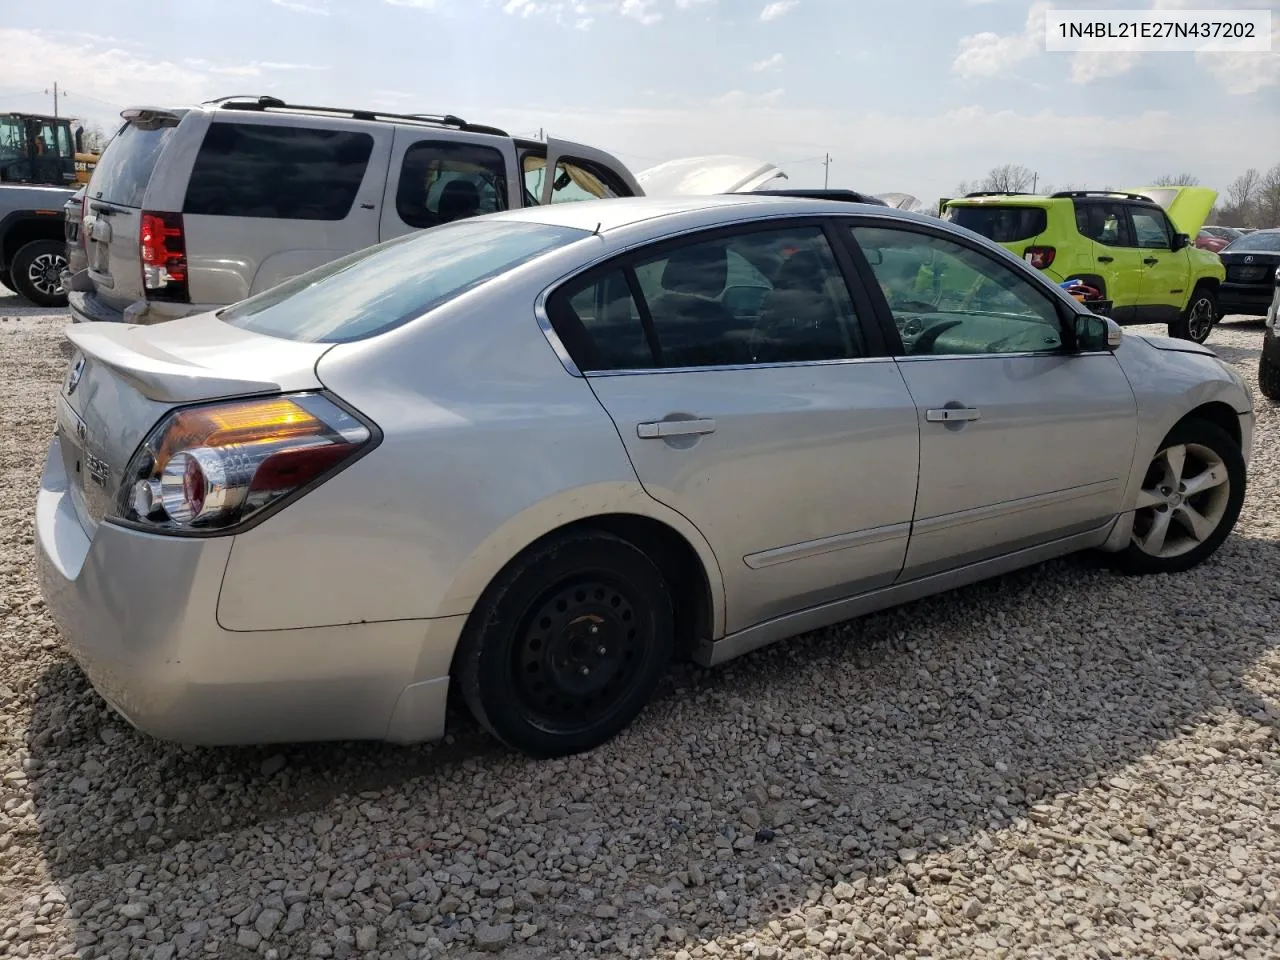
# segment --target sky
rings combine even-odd
[[[635,173],[664,160],[707,154],[741,154],[779,164],[795,185],[846,187],[873,193],[903,191],[930,203],[999,164],[1017,163],[1036,171],[1039,186],[1140,186],[1163,174],[1190,173],[1222,191],[1242,170],[1280,165],[1280,0],[1128,0],[1132,9],[1270,8],[1275,39],[1272,53],[1045,53],[1045,0],[217,0],[63,0],[46,5],[0,0],[0,109],[50,110],[53,82],[66,92],[59,110],[113,131],[128,104],[183,105],[224,95],[265,93],[300,103],[457,115],[525,135],[544,133],[610,150]],[[1121,6],[1125,0],[1069,0],[1056,6],[1073,9]]]

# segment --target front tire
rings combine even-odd
[[[635,545],[606,533],[590,531],[563,535],[537,546],[511,564],[484,593],[464,631],[454,671],[463,698],[479,723],[509,748],[540,758],[567,756],[596,748],[630,725],[645,707],[670,661],[674,645],[674,606],[669,586],[659,569]]]
[[[1130,544],[1112,560],[1121,571],[1134,574],[1176,573],[1193,568],[1215,553],[1235,526],[1245,495],[1246,469],[1241,449],[1225,431],[1208,421],[1190,419],[1178,425],[1168,434],[1150,463],[1139,494]]]
[[[1221,317],[1220,309],[1215,292],[1207,286],[1200,286],[1194,290],[1191,298],[1181,316],[1173,323],[1169,325],[1169,333],[1172,337],[1190,340],[1197,343],[1204,343]]]
[[[1280,363],[1268,356],[1266,339],[1259,359],[1258,374],[1259,389],[1264,396],[1273,401],[1280,401]],[[1276,345],[1276,354],[1280,356],[1280,339],[1274,337],[1273,331],[1267,330],[1264,335],[1273,339]]]
[[[34,240],[17,249],[10,266],[12,287],[21,297],[38,306],[53,308],[66,306],[69,300],[60,275],[68,266],[65,243],[51,240]]]

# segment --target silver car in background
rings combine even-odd
[[[225,309],[149,327],[90,322],[68,328],[74,347],[35,509],[41,588],[71,651],[100,693],[136,727],[159,737],[209,745],[329,739],[431,740],[444,734],[446,695],[455,684],[479,721],[509,747],[542,757],[590,750],[631,724],[673,656],[715,665],[775,640],[1072,552],[1097,548],[1125,572],[1175,573],[1205,561],[1230,533],[1242,505],[1254,420],[1248,388],[1210,349],[1185,341],[1120,333],[996,244],[934,219],[867,203],[743,196],[593,201],[497,213],[425,230],[349,255]]]

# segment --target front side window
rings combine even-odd
[[[821,227],[766,230],[663,247],[660,254],[636,254],[623,264],[595,273],[558,291],[549,305],[552,320],[578,366],[584,370],[708,367],[838,360],[865,356],[866,349],[848,289]]]
[[[506,162],[502,153],[495,149],[474,144],[440,141],[420,141],[409,146],[404,155],[396,196],[397,213],[406,224],[419,228],[429,228],[439,224],[507,209],[507,189]]]
[[[1149,249],[1171,249],[1171,238],[1166,220],[1160,213],[1144,209],[1131,209],[1131,215],[1137,247]]]
[[[850,231],[866,256],[895,321],[907,355],[969,355],[1058,351],[1063,345],[1061,324],[1053,300],[1012,268],[966,246],[935,235],[898,228],[855,226]]]
[[[549,225],[468,219],[409,234],[349,254],[219,311],[217,316],[228,324],[264,335],[305,342],[349,342],[375,336],[421,316],[485,282],[549,252],[590,235],[588,231]]]
[[[183,209],[186,214],[293,220],[336,221],[347,218],[364,177],[374,143],[371,134],[338,130],[214,121],[208,129],[193,168]]]

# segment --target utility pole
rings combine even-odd
[[[1036,190],[1036,186],[1038,182],[1038,172],[1034,172],[1033,175],[1032,193],[1034,194]]]
[[[53,112],[55,118],[59,116],[59,91],[58,84],[55,80],[52,91],[54,111]],[[49,91],[46,87],[45,94],[49,95]]]
[[[831,160],[830,154],[828,153],[824,155],[824,189],[827,189],[829,185],[829,167]]]

